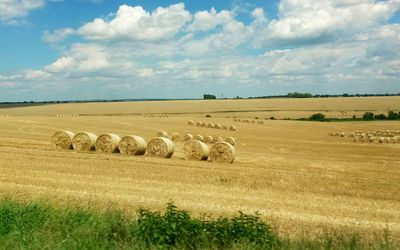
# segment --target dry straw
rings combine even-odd
[[[115,134],[110,133],[106,134],[103,134],[101,135],[97,138],[95,147],[97,152],[102,153],[115,153],[119,152],[118,146],[121,139],[120,136],[119,136]]]
[[[236,142],[234,138],[233,137],[229,137],[225,139],[225,143],[226,142],[232,145],[233,146],[235,146]]]
[[[165,158],[169,158],[173,155],[174,151],[174,143],[170,140],[167,138],[161,137],[157,137],[152,139],[151,139],[147,146],[147,153],[150,157]]]
[[[209,155],[209,150],[208,146],[204,143],[197,140],[190,140],[184,144],[184,152],[186,159],[191,160],[195,160],[199,161],[203,160],[207,160]]]
[[[168,138],[168,133],[164,131],[160,131],[157,133],[157,137],[161,137]]]
[[[204,141],[204,137],[201,135],[196,135],[195,137],[194,135],[194,139],[200,141]]]
[[[184,135],[183,139],[184,141],[188,141],[193,139],[193,136],[191,134],[188,134]]]
[[[214,127],[216,129],[221,129],[221,125],[219,124],[215,124]]]
[[[182,136],[178,133],[176,132],[174,133],[173,133],[171,137],[172,139],[172,141],[177,141],[181,140]]]
[[[202,126],[202,122],[201,121],[197,121],[196,124],[196,126],[201,127]]]
[[[72,132],[68,131],[57,131],[51,138],[51,143],[53,147],[57,149],[64,150],[72,149],[72,143],[73,137],[76,135]]]
[[[208,123],[207,122],[203,122],[201,125],[201,127],[208,127]]]
[[[209,154],[211,161],[215,162],[228,163],[232,163],[234,160],[236,156],[235,148],[231,145],[229,143],[223,142],[219,142],[217,143],[212,145],[210,149],[210,153]]]
[[[208,123],[207,126],[209,128],[214,128],[214,124],[212,123]]]
[[[209,135],[208,135],[204,137],[204,142],[207,143],[212,143],[213,141],[213,137]]]
[[[232,131],[237,131],[237,130],[236,126],[233,126],[233,125],[229,127],[229,130]]]
[[[126,155],[143,155],[146,151],[146,145],[147,147],[146,141],[142,137],[134,135],[130,135],[128,136],[124,136],[121,140],[118,146],[120,153]]]
[[[91,151],[95,149],[95,145],[97,138],[97,137],[95,134],[87,132],[82,132],[75,135],[72,141],[73,148],[78,152]]]

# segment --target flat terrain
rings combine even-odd
[[[332,117],[359,115],[367,111],[379,113],[400,109],[400,97],[373,97],[365,98],[287,99],[255,100],[191,101],[67,104],[6,108],[0,108],[0,114],[9,114],[9,117],[0,117],[0,194],[26,200],[39,199],[62,205],[69,204],[94,207],[102,209],[119,207],[129,213],[142,206],[161,210],[171,199],[180,208],[189,210],[196,214],[233,215],[239,211],[252,212],[258,211],[265,221],[272,222],[282,233],[291,235],[306,232],[318,233],[327,229],[350,229],[370,235],[388,228],[396,238],[400,240],[400,144],[356,144],[349,138],[329,137],[328,132],[353,132],[357,130],[400,130],[400,121],[354,122],[333,122],[329,123],[269,120],[263,118],[305,117],[320,111]],[[91,153],[82,154],[71,151],[54,151],[48,141],[56,130],[86,131],[98,134],[110,132],[122,135],[136,134],[150,139],[160,130],[173,132],[209,135],[234,136],[237,140],[237,160],[232,164],[221,164],[183,160],[182,144],[178,142],[173,159],[153,159],[145,156],[137,157]],[[237,126],[237,132],[187,126],[187,120],[204,121]],[[232,116],[253,119],[258,116],[266,124],[258,124],[234,122]],[[171,117],[143,117],[142,113],[168,113]],[[56,117],[57,114],[80,114],[80,117]],[[205,118],[205,114],[210,114],[212,118]]]

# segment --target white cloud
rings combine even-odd
[[[230,11],[222,10],[223,11],[217,13],[214,7],[209,11],[201,11],[197,12],[194,16],[194,21],[188,26],[187,30],[191,32],[200,31],[207,31],[212,29],[220,25],[223,25],[227,23],[232,21],[233,19],[232,13]]]
[[[22,18],[26,16],[32,11],[36,9],[38,9],[44,6],[45,2],[45,0],[0,0],[0,21],[11,24],[17,24],[17,19]]]
[[[63,40],[68,36],[72,35],[76,33],[76,31],[71,28],[63,28],[61,29],[55,30],[55,31],[51,33],[48,31],[47,30],[43,32],[42,40],[49,43],[55,43],[59,42]]]
[[[116,16],[110,21],[105,20],[98,18],[92,22],[86,24],[79,29],[78,32],[87,39],[92,40],[125,40],[123,39],[142,41],[158,41],[170,38],[176,35],[184,26],[188,22],[192,19],[191,14],[185,10],[184,3],[172,5],[165,8],[159,7],[151,13],[147,12],[140,6],[133,7],[125,5],[120,6]]]
[[[279,5],[279,18],[271,20],[261,36],[256,39],[256,45],[263,45],[275,42],[287,43],[294,42],[318,42],[327,41],[348,36],[374,26],[387,20],[400,8],[400,2],[397,0],[384,1],[362,0],[306,0],[302,1],[294,0],[282,0]]]

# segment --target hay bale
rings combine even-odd
[[[169,158],[173,155],[174,151],[174,143],[170,140],[167,138],[161,137],[157,137],[150,140],[147,146],[147,153],[150,157],[163,158]]]
[[[393,137],[394,143],[400,143],[400,136],[395,136]]]
[[[193,139],[200,141],[204,141],[204,137],[201,135],[196,135],[196,137],[195,135]]]
[[[387,143],[387,141],[386,137],[380,137],[379,139],[379,143]]]
[[[65,150],[72,149],[72,143],[73,137],[76,135],[72,132],[68,131],[56,131],[51,138],[51,143],[54,148],[61,150]]]
[[[185,158],[189,160],[195,160],[199,161],[203,160],[207,160],[209,155],[209,150],[208,146],[204,143],[200,141],[196,140],[190,140],[184,144],[184,150]]]
[[[221,125],[219,124],[215,124],[214,127],[214,129],[221,129]]]
[[[252,122],[253,124],[257,122],[255,120],[251,120],[251,124]]]
[[[97,137],[95,134],[87,132],[82,132],[75,135],[72,141],[73,149],[79,152],[82,152],[95,150],[95,145],[97,138]]]
[[[102,153],[118,153],[119,151],[118,146],[121,139],[120,136],[119,136],[115,134],[110,133],[106,134],[103,134],[101,135],[97,138],[95,147],[97,152]]]
[[[258,124],[264,124],[264,121],[257,121]]]
[[[223,130],[228,130],[228,126],[226,125],[222,125],[221,128]]]
[[[208,127],[208,123],[207,122],[203,122],[201,125],[201,127]]]
[[[346,137],[346,136],[345,132],[341,132],[340,135],[340,137]]]
[[[219,142],[223,142],[223,138],[219,136],[215,137],[214,136],[212,143],[214,143],[214,144]]]
[[[202,126],[202,122],[201,121],[197,121],[196,124],[196,126],[201,127]]]
[[[193,126],[194,125],[194,121],[190,120],[189,120],[187,124],[190,126]]]
[[[229,130],[232,131],[237,131],[237,130],[236,126],[233,126],[233,125],[229,127]]]
[[[219,142],[217,143],[212,145],[210,149],[210,153],[209,154],[211,161],[215,162],[228,163],[232,163],[234,160],[236,156],[235,148],[230,144],[225,142]]]
[[[334,136],[334,133],[333,132],[329,132],[328,135],[330,136]]]
[[[354,138],[354,142],[357,143],[361,142],[361,137],[357,136],[355,137]]]
[[[191,134],[188,134],[184,135],[183,139],[184,141],[188,141],[193,139],[193,136]]]
[[[207,143],[212,143],[213,141],[213,137],[209,135],[208,135],[204,137],[204,142]]]
[[[214,124],[212,123],[208,123],[207,126],[209,128],[214,128]]]
[[[340,135],[339,131],[338,133],[337,131],[334,135],[335,137],[339,137]]]
[[[225,139],[225,143],[226,142],[232,145],[233,146],[235,146],[236,142],[234,138],[233,137],[229,137]]]
[[[168,138],[168,133],[164,131],[160,131],[157,133],[157,137],[161,137]]]
[[[354,133],[350,133],[348,136],[348,137],[353,138],[355,137],[355,134]]]
[[[175,132],[176,133],[173,133],[171,137],[172,141],[179,141],[182,137],[179,133]]]
[[[141,155],[145,154],[147,145],[145,140],[142,137],[134,135],[127,135],[129,136],[124,136],[120,141],[118,145],[118,148],[121,154],[128,155]]]

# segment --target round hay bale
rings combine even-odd
[[[61,150],[65,150],[72,149],[72,143],[73,137],[76,135],[72,132],[68,131],[56,131],[51,138],[51,143],[54,148]]]
[[[213,144],[210,149],[210,153],[209,154],[211,161],[215,162],[228,163],[232,163],[234,160],[236,156],[235,148],[230,144],[225,142],[220,142]]]
[[[195,160],[199,161],[203,160],[207,160],[209,155],[209,150],[208,146],[204,143],[200,141],[196,140],[190,140],[184,144],[184,150],[185,158],[189,160]]]
[[[219,124],[215,124],[214,127],[214,129],[221,129],[221,125]]]
[[[236,119],[238,120],[236,121],[241,122],[241,119],[239,118]]]
[[[334,136],[334,133],[333,132],[329,132],[328,135],[330,136]]]
[[[257,121],[258,124],[264,124],[264,121]]]
[[[337,131],[334,135],[335,137],[339,137],[340,135],[339,131],[338,133]]]
[[[146,151],[146,145],[147,147],[146,141],[142,137],[134,135],[127,135],[129,136],[124,136],[120,141],[118,145],[119,152],[124,155],[143,155]]]
[[[346,136],[345,132],[341,132],[340,135],[340,137],[346,137]]]
[[[257,122],[255,120],[251,120],[251,124],[252,122],[253,124]]]
[[[87,132],[82,132],[75,135],[72,141],[73,149],[79,152],[82,152],[95,150],[95,145],[97,138],[97,137],[95,134]]]
[[[176,133],[173,133],[171,137],[172,141],[179,141],[182,137],[179,133],[175,132]]]
[[[212,143],[214,144],[219,142],[223,142],[223,138],[219,136],[215,137],[214,136]]]
[[[213,137],[209,135],[208,135],[204,137],[204,142],[207,143],[212,143],[213,141]]]
[[[187,124],[190,126],[193,126],[194,125],[194,121],[190,120],[189,120]]]
[[[400,143],[400,136],[395,136],[393,137],[394,143]]]
[[[193,136],[191,134],[188,134],[184,135],[183,139],[184,141],[188,141],[193,139]]]
[[[236,126],[233,126],[233,125],[229,127],[229,130],[232,131],[237,131],[237,130]]]
[[[208,123],[207,122],[203,122],[201,125],[201,127],[208,127]]]
[[[163,158],[169,158],[173,155],[174,151],[174,143],[170,140],[167,138],[161,137],[157,137],[150,140],[147,146],[147,153],[150,157]]]
[[[201,121],[197,121],[196,124],[196,126],[201,127],[202,126],[202,122]]]
[[[380,137],[379,139],[379,143],[387,143],[387,141],[386,137]]]
[[[160,131],[157,133],[157,137],[161,137],[168,138],[168,133],[164,131]]]
[[[353,138],[355,137],[355,134],[354,133],[350,133],[348,136],[348,137]]]
[[[207,126],[209,128],[214,128],[214,124],[212,123],[208,123]]]
[[[354,138],[354,142],[358,143],[361,142],[361,137],[357,136],[355,137]]]
[[[228,126],[224,125],[222,125],[221,128],[223,130],[228,130]]]
[[[388,137],[387,139],[387,143],[395,143],[394,139],[392,138],[394,137]]]
[[[235,146],[236,142],[234,138],[233,137],[229,137],[225,139],[225,143],[226,142],[232,145],[233,146]]]
[[[196,137],[195,135],[193,139],[200,141],[204,141],[204,137],[201,135],[196,135]]]
[[[118,146],[121,139],[120,136],[119,136],[115,134],[110,133],[106,134],[103,134],[101,135],[97,138],[95,147],[97,152],[102,153],[115,153],[119,152]]]

